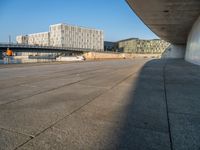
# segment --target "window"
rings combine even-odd
[[[59,26],[58,25],[57,30],[61,30],[61,26]]]

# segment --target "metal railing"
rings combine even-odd
[[[32,45],[25,44],[11,43],[1,43],[0,41],[0,47],[4,47],[15,48],[27,48],[38,49],[42,49],[57,50],[63,50],[78,51],[102,51],[97,49],[84,48],[80,48],[68,47],[64,47],[48,46]]]

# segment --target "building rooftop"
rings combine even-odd
[[[160,39],[146,39],[132,38],[128,38],[126,39],[125,39],[117,41],[118,42],[128,41],[133,40],[137,40],[148,41],[152,40],[150,41],[155,40],[162,40]]]
[[[103,30],[95,28],[82,26],[69,24],[65,23],[60,23],[51,25],[49,26],[53,26],[64,25],[68,26],[82,28],[91,30],[95,30],[103,32]]]
[[[29,36],[33,35],[44,34],[48,34],[50,32],[40,32],[36,33],[28,34]]]

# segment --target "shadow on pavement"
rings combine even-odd
[[[152,60],[146,63],[141,69],[137,77],[134,81],[132,89],[129,94],[128,102],[122,113],[124,113],[124,117],[121,122],[121,126],[116,137],[116,148],[119,149],[154,150],[187,149],[200,149],[200,116],[199,118],[200,110],[200,95],[198,91],[200,84],[200,80],[199,76],[200,72],[200,67],[189,63],[181,59],[173,59],[171,60]]]
[[[144,65],[141,69],[136,78],[133,82],[133,86],[129,94],[128,101],[127,105],[124,108],[124,116],[121,128],[116,138],[117,142],[117,148],[122,149],[134,149],[138,150],[151,149],[166,150],[170,149],[170,142],[169,138],[167,117],[165,95],[164,91],[163,68],[166,61],[160,60],[151,60]]]

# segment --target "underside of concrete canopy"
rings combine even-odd
[[[156,35],[165,40],[171,43],[176,44],[185,44],[187,40],[188,35],[194,23],[197,19],[200,14],[200,0],[126,0],[129,5],[132,9],[140,18]]]

